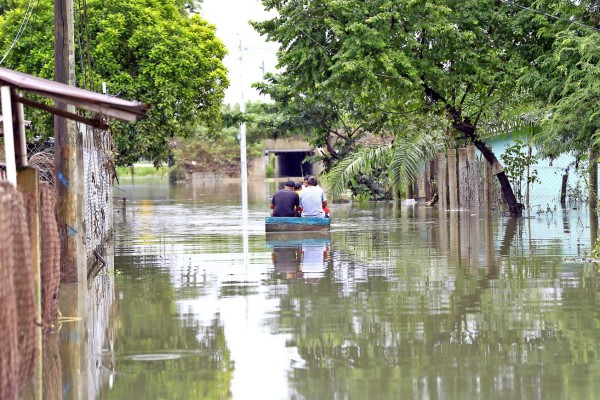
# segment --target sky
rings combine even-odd
[[[244,100],[269,100],[251,88],[251,84],[262,80],[264,66],[264,72],[275,72],[277,59],[275,55],[278,45],[274,43],[267,42],[249,25],[248,20],[264,20],[273,15],[265,11],[259,0],[203,0],[201,13],[205,19],[217,26],[217,35],[228,49],[229,53],[224,59],[224,63],[229,71],[230,86],[225,95],[225,103],[232,104],[239,103],[243,92]],[[241,67],[239,46],[241,38],[243,53],[243,68]]]

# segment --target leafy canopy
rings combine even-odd
[[[434,129],[446,132],[448,141],[464,140],[475,144],[491,164],[496,161],[495,155],[485,147],[479,128],[480,124],[497,118],[504,110],[503,105],[515,97],[517,79],[548,46],[547,40],[532,36],[540,23],[518,9],[497,0],[375,0],[366,2],[359,0],[262,0],[265,9],[276,11],[278,15],[270,20],[254,23],[255,29],[281,45],[278,56],[282,72],[279,81],[291,98],[301,99],[306,103],[325,104],[325,99],[338,107],[336,115],[347,116],[351,126],[365,126],[369,132],[379,131],[393,134],[395,140],[414,136],[416,132],[403,130],[407,122],[427,116],[441,124]],[[513,215],[519,215],[520,211],[506,176],[500,172],[498,179]]]
[[[490,105],[511,96],[515,88],[515,81],[531,57],[539,52],[541,46],[531,36],[532,23],[517,11],[500,2],[487,0],[450,1],[446,0],[424,1],[377,0],[366,2],[355,0],[342,1],[328,0],[263,0],[266,9],[277,11],[279,15],[271,20],[254,24],[258,31],[280,44],[279,61],[291,93],[318,98],[324,93],[337,100],[353,99],[348,110],[358,120],[372,123],[385,117],[389,129],[393,129],[399,118],[392,113],[401,111],[448,112],[449,121],[457,129],[467,119],[476,124]]]
[[[76,17],[76,58],[78,85],[100,92],[102,81],[106,82],[109,93],[127,99],[144,101],[152,106],[148,118],[135,124],[112,122],[111,126],[118,153],[118,164],[130,165],[143,156],[157,164],[166,160],[169,154],[169,140],[175,135],[187,136],[191,126],[201,123],[209,125],[219,121],[220,107],[228,82],[226,69],[221,62],[227,50],[215,35],[215,28],[197,15],[188,15],[186,9],[197,6],[199,2],[174,0],[141,0],[133,2],[122,0],[88,0],[86,10],[78,10]],[[34,13],[25,32],[4,63],[6,67],[50,79],[53,75],[53,0],[38,0]],[[28,2],[19,0],[17,7],[7,12],[0,22],[0,48],[5,52],[15,35]],[[34,133],[46,137],[51,135],[51,116],[28,110],[28,117],[34,121]]]
[[[570,22],[559,20],[537,32],[537,36],[551,36],[555,38],[550,49],[535,60],[537,68],[531,69],[519,79],[519,83],[530,90],[545,104],[545,117],[541,122],[544,129],[536,138],[536,142],[543,154],[553,158],[564,153],[573,153],[578,157],[586,154],[592,143],[599,146],[597,134],[600,123],[600,113],[597,106],[600,95],[600,57],[598,51],[600,44],[600,32],[598,32],[600,13],[597,1],[557,2],[544,1],[537,3],[539,7],[555,15],[569,16]]]

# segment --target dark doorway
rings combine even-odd
[[[276,172],[275,177],[299,177],[314,173],[313,165],[309,162],[303,162],[306,157],[312,155],[312,152],[302,151],[304,152],[277,152]]]

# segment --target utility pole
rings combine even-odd
[[[241,168],[241,180],[242,202],[242,209],[244,218],[247,218],[248,212],[248,185],[247,180],[248,176],[247,171],[247,162],[246,125],[243,120],[240,125],[240,146]],[[243,78],[243,51],[242,42],[240,38],[239,48],[240,56],[240,94],[241,98],[240,103],[240,113],[244,119],[245,117],[244,81]]]
[[[61,239],[61,281],[69,283],[78,282],[87,283],[87,262],[85,250],[84,201],[82,140],[75,122],[55,115],[54,119],[55,141],[55,158],[57,197],[57,218]],[[75,87],[74,26],[73,21],[74,17],[73,0],[54,0],[55,39],[54,48],[55,53],[54,74],[54,80]],[[60,109],[75,113],[75,107],[56,102],[56,107]]]

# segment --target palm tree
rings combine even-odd
[[[379,170],[387,170],[388,174],[390,187],[394,193],[398,193],[401,187],[416,179],[418,173],[426,162],[431,161],[439,151],[443,150],[443,145],[429,134],[422,132],[409,137],[396,135],[392,143],[371,146],[360,149],[345,158],[336,164],[327,175],[328,195],[334,199],[339,198],[346,189],[351,179],[362,173],[369,173]]]

